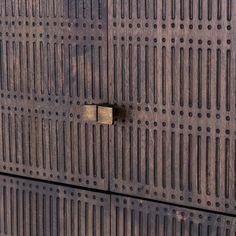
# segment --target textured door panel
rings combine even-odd
[[[142,197],[225,212],[236,213],[236,160],[235,117],[236,100],[235,65],[236,61],[234,36],[235,32],[234,24],[235,20],[234,14],[236,5],[233,1],[168,1],[164,0],[122,1],[109,0],[108,9],[109,33],[109,74],[110,86],[109,91],[110,103],[115,104],[118,111],[124,115],[117,120],[114,126],[110,130],[110,148],[111,190]]]
[[[107,169],[108,157],[108,127],[100,125],[87,124],[80,120],[81,106],[85,103],[103,103],[108,101],[106,65],[107,55],[107,6],[105,1],[94,1],[42,0],[38,1],[28,0],[24,1],[0,1],[0,85],[1,91],[0,142],[1,159],[0,170],[4,172],[61,182],[65,182],[77,185],[88,186],[95,188],[107,189],[108,177]]]
[[[217,214],[209,213],[202,211],[190,210],[182,208],[146,201],[123,197],[119,197],[114,195],[112,196],[111,211],[111,235],[118,236],[130,235],[128,236],[140,235],[144,236],[149,235],[155,236],[163,235],[167,236],[172,235],[195,235],[201,236],[205,235],[230,236],[234,236],[236,232],[236,222],[235,218]]]
[[[0,176],[0,234],[3,235],[73,235],[94,235],[105,236],[109,235],[110,219],[110,196],[103,194],[95,193],[57,185],[46,184],[41,182],[31,181],[18,178],[3,176]]]

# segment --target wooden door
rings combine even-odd
[[[88,123],[81,121],[81,107],[86,103],[95,103],[108,102],[106,65],[107,67],[107,4],[102,1],[54,1],[1,1],[0,9],[1,21],[0,55],[1,115],[0,147],[1,151],[1,171],[18,175],[70,184],[108,190],[108,127]]]
[[[236,5],[231,1],[152,1],[109,1],[108,10],[109,72],[110,85],[109,89],[110,101],[117,109],[124,110],[126,114],[125,118],[118,119],[110,130],[110,149],[111,191],[155,200],[228,213],[235,214],[236,210],[236,180],[235,114],[236,102],[235,64],[236,58],[234,47],[234,14]]]
[[[236,6],[232,0],[187,0],[0,0],[0,190],[0,235],[49,235],[114,236],[225,235],[236,235],[236,94],[235,18]],[[83,116],[84,106],[93,104],[114,107],[114,124],[110,125],[89,121]]]

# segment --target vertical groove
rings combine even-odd
[[[221,50],[219,49],[217,49],[217,60],[216,77],[216,106],[217,110],[220,110],[221,104]]]
[[[180,18],[183,22],[184,18],[184,0],[180,0]]]
[[[162,47],[162,105],[166,105],[166,47]]]
[[[193,50],[191,47],[189,50],[189,107],[192,107],[193,105]]]
[[[129,140],[130,148],[129,152],[130,158],[130,181],[133,181],[133,177],[134,173],[133,175],[134,170],[132,169],[134,169],[134,165],[133,152],[133,127],[129,127]]]
[[[211,58],[211,49],[208,49],[207,52],[207,82],[206,86],[207,90],[207,109],[209,109],[210,111],[211,107],[211,63],[212,65]]]
[[[87,62],[86,56],[87,52],[87,48],[84,44],[83,49],[83,58],[84,66],[83,64],[84,76],[84,98],[87,99],[88,97],[88,84],[87,71],[88,73],[87,69],[87,65],[88,67]]]
[[[179,137],[179,146],[180,144],[179,149],[179,175],[180,181],[179,179],[180,190],[183,191],[184,187],[183,181],[184,173],[184,138],[182,132]]]
[[[137,178],[138,182],[141,182],[141,171],[142,167],[141,162],[141,130],[139,127],[137,130]]]
[[[70,123],[70,157],[71,161],[70,159],[71,165],[71,173],[74,174],[75,170],[75,164],[74,149],[75,149],[74,142],[74,123],[72,120]]]
[[[171,104],[174,105],[175,105],[175,85],[176,87],[175,80],[175,76],[176,78],[175,71],[175,47],[171,47]]]
[[[154,130],[154,166],[153,164],[154,168],[153,166],[154,170],[154,186],[157,187],[158,183],[158,175],[157,171],[158,165],[158,146],[157,148],[158,141],[157,130]]]
[[[80,54],[80,48],[78,44],[76,44],[76,78],[77,92],[77,96],[80,97],[80,88],[81,82],[80,67],[80,60],[81,60],[79,56]]]
[[[202,50],[200,47],[198,50],[198,108],[201,108],[202,106]]]
[[[231,21],[232,15],[232,0],[227,0],[227,20],[230,21]]]
[[[154,46],[153,53],[153,92],[154,100],[154,104],[157,104],[157,46]]]
[[[92,127],[93,144],[92,150],[93,152],[93,176],[96,177],[97,175],[97,136],[96,127],[94,124]]]
[[[176,0],[171,0],[171,18],[173,21],[176,17]]]
[[[117,45],[114,45],[113,47],[114,53],[113,51],[114,55],[114,60],[113,64],[114,62],[113,68],[114,66],[114,76],[113,74],[114,78],[114,100],[117,100],[118,96],[118,92],[117,89],[118,91],[117,87],[118,83],[117,84],[118,80],[118,77],[117,72],[118,74],[117,67],[118,67],[117,64]]]
[[[231,90],[231,51],[229,50],[227,50],[226,72],[226,92],[225,90],[226,96],[226,111],[230,111],[230,106]]]
[[[217,0],[217,19],[220,20],[221,20],[222,16],[222,0]]]
[[[141,101],[141,47],[138,43],[137,48],[137,100],[139,104]]]
[[[216,197],[219,197],[220,189],[220,139],[218,136],[216,139],[216,148],[215,152],[216,156],[215,159],[216,157],[215,164],[215,189]]]
[[[0,87],[2,91],[4,87],[3,84],[4,84],[3,82],[4,78],[3,73],[3,44],[1,39],[0,42]]]
[[[67,129],[66,125],[66,121],[63,121],[62,124],[62,137],[63,143],[62,141],[63,148],[62,146],[63,151],[63,155],[61,156],[63,156],[63,160],[64,172],[67,172],[67,159],[66,144],[67,139],[66,136],[66,129],[67,131],[66,127]]]
[[[176,179],[175,172],[175,167],[176,169],[175,162],[175,157],[176,159],[175,154],[176,150],[175,149],[175,134],[173,131],[171,134],[171,185],[172,189],[175,189],[175,177]]]
[[[183,107],[184,105],[184,72],[185,74],[184,67],[184,48],[180,48],[180,67],[179,74],[180,72],[179,77],[180,79],[179,84],[180,92],[179,90],[180,96],[180,106]]]
[[[128,55],[129,61],[129,101],[133,101],[133,49],[132,44],[129,44],[129,57]]]
[[[126,62],[125,58],[126,60],[125,50],[125,46],[123,43],[121,46],[121,74],[122,88],[121,92],[122,96],[122,101],[125,101],[125,95],[126,79],[125,75],[126,73],[125,69],[126,67]]]
[[[145,47],[145,102],[148,103],[149,103],[149,48],[147,44]]]
[[[193,165],[192,160],[193,162],[192,158],[193,160],[192,154],[193,156],[193,140],[192,142],[193,137],[192,134],[189,134],[188,137],[188,143],[189,141],[188,146],[188,188],[189,192],[192,192],[192,169]]]
[[[47,132],[45,136],[48,136],[48,142],[49,154],[48,152],[49,156],[49,167],[51,171],[53,169],[52,164],[52,149],[51,151],[52,145],[51,139],[52,133],[51,135],[52,130],[51,123],[52,122],[50,118],[48,121],[48,123]],[[45,139],[44,135],[42,139],[44,140]],[[29,139],[30,141],[30,136]]]
[[[150,175],[149,177],[149,171],[150,167],[149,160],[150,156],[149,158],[149,149],[150,143],[149,138],[150,140],[149,135],[149,130],[147,129],[146,128],[145,137],[146,135],[145,140],[146,140],[145,147],[146,163],[145,162],[146,168],[145,167],[146,171],[146,175],[145,180],[147,181],[145,181],[147,185],[151,184],[149,182]]]
[[[126,179],[126,130],[124,126],[122,126],[122,146],[121,144],[122,148],[122,180],[125,181]]]
[[[102,124],[100,127],[100,151],[101,167],[101,178],[104,179],[105,177],[105,168],[104,163],[105,165],[104,160],[105,157],[104,152],[104,134],[105,136],[104,131],[104,127]]]
[[[166,151],[167,153],[166,147],[167,149],[166,142],[167,142],[166,131],[162,131],[162,187],[165,188],[167,187],[166,182],[166,160],[167,162],[166,155]]]
[[[68,65],[68,69],[69,85],[69,96],[72,97],[73,95],[73,88],[72,73],[72,46],[70,43],[68,46],[68,61],[69,59]],[[93,60],[94,59],[90,59],[92,60],[91,63],[92,70],[91,74],[93,75]],[[91,52],[92,58],[93,58],[93,46],[91,46]],[[92,90],[93,92],[93,89]],[[94,99],[94,96],[93,97]]]
[[[209,195],[211,194],[210,188],[211,180],[211,162],[210,158],[211,152],[211,140],[210,136],[207,136],[206,139],[206,194]]]
[[[114,127],[114,175],[117,180],[118,177],[118,128],[116,124]]]
[[[189,0],[189,19],[192,20],[193,20],[193,0]]]
[[[103,89],[104,91],[103,80],[103,57],[102,48],[100,45],[98,48],[98,54],[99,66],[98,70],[99,68],[98,76],[99,74],[99,98],[102,99],[104,98],[104,94],[102,93],[104,93]]]
[[[208,20],[211,21],[212,19],[212,0],[208,0]]]
[[[123,208],[123,236],[127,236],[127,209],[125,208]]]
[[[163,21],[166,20],[166,0],[162,0],[162,19]]]
[[[229,174],[230,168],[230,141],[227,137],[225,140],[225,198],[228,199],[229,197],[229,193],[230,177],[230,172]]]
[[[88,148],[89,140],[89,130],[87,122],[85,125],[85,132],[84,130],[85,136],[85,154],[86,170],[86,175],[89,176],[90,172],[90,166],[89,162],[90,164],[89,160],[90,158],[89,151],[90,149]]]
[[[78,146],[77,144],[78,148],[78,168],[79,174],[82,174],[82,158],[81,160],[82,155],[81,151],[82,145],[81,140],[82,142],[81,138],[82,140],[81,135],[81,124],[79,123],[77,123],[77,128],[78,142]]]

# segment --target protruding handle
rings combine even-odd
[[[96,122],[101,124],[112,125],[114,121],[113,115],[114,116],[113,112],[113,108],[108,106],[98,105],[84,105],[83,110],[83,116],[82,114],[83,120],[90,122]]]

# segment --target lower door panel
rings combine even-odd
[[[110,199],[109,195],[102,194],[94,192],[86,191],[73,188],[33,181],[18,178],[3,176],[0,176],[0,235],[15,235],[19,236],[38,235],[63,235],[67,236],[74,235],[78,235],[82,236],[87,235],[105,236],[110,235]]]
[[[166,236],[185,235],[194,235],[199,236],[214,235],[221,236],[225,235],[230,236],[228,235],[236,236],[236,219],[228,216],[190,209],[182,208],[169,205],[126,197],[122,197],[114,195],[111,198],[111,236],[122,236],[126,235],[130,236],[134,236],[138,235],[143,236],[157,236],[162,235]]]
[[[203,236],[207,235],[228,236],[236,236],[236,219],[230,216],[191,209],[150,201],[122,196],[95,192],[80,189],[19,178],[0,175],[0,235],[15,235],[19,236],[36,235],[59,235],[68,236],[72,235],[89,236],[160,236],[191,235]]]

